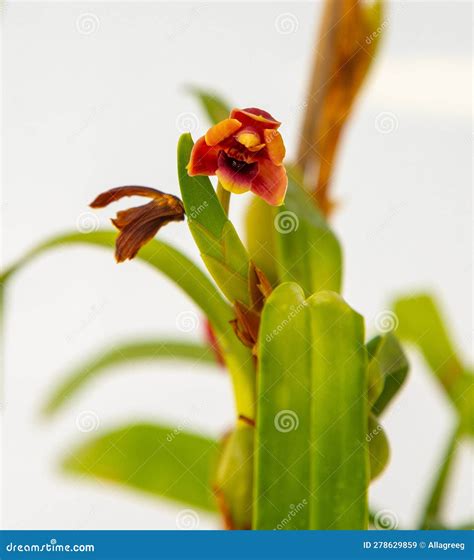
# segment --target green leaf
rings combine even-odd
[[[243,530],[252,528],[252,504],[253,500],[252,493],[253,467],[254,439],[254,427],[238,419],[237,425],[230,434],[225,436],[219,458],[214,488],[229,529]]]
[[[206,113],[212,125],[215,124],[229,117],[231,109],[227,103],[216,94],[196,87],[192,87],[188,89],[197,99]]]
[[[255,509],[254,529],[363,529],[367,527],[367,488],[369,479],[367,377],[367,354],[364,344],[364,321],[334,292],[319,292],[305,301],[303,289],[293,283],[284,283],[274,290],[263,309],[259,335],[258,410],[256,432],[256,475],[254,495]]]
[[[446,498],[447,482],[452,472],[455,454],[460,434],[458,425],[452,433],[445,451],[444,456],[434,479],[427,503],[425,504],[419,528],[422,529],[435,529],[440,523],[440,514]]]
[[[188,360],[194,364],[201,363],[216,363],[214,352],[208,347],[197,344],[175,341],[153,340],[143,340],[134,342],[115,344],[112,349],[101,353],[83,363],[67,374],[62,382],[50,397],[44,408],[46,414],[54,413],[79,391],[90,381],[111,368],[113,366],[134,363],[138,361],[162,361],[168,359]]]
[[[368,399],[370,407],[377,400],[383,390],[384,383],[384,379],[379,362],[375,357],[383,341],[383,336],[376,336],[369,341],[366,345],[369,360],[368,369]]]
[[[217,507],[210,486],[215,471],[218,452],[218,443],[210,439],[175,428],[150,424],[134,424],[125,426],[104,434],[77,447],[64,459],[63,466],[66,471],[104,481],[109,481],[159,497],[176,501],[213,512]]]
[[[431,296],[424,294],[418,295],[400,298],[394,304],[393,308],[399,322],[396,333],[401,339],[411,343],[418,348],[435,376],[441,384],[460,414],[460,433],[474,435],[474,377],[471,371],[461,362],[437,305]]]
[[[371,413],[369,416],[367,439],[369,452],[370,474],[371,481],[378,477],[383,472],[387,465],[390,457],[390,449],[388,440],[384,430],[380,424],[378,419]]]
[[[399,391],[405,382],[408,374],[409,366],[408,362],[402,348],[394,334],[388,333],[380,338],[375,354],[371,357],[369,365],[369,378],[373,369],[377,369],[380,373],[382,380],[374,399],[369,399],[372,404],[372,410],[376,416],[380,416]]]
[[[209,278],[189,259],[177,250],[164,242],[153,239],[140,250],[136,258],[147,263],[164,274],[185,292],[201,309],[213,325],[218,339],[218,343],[231,374],[235,392],[237,412],[249,418],[254,418],[255,387],[253,362],[250,351],[242,345],[235,335],[229,323],[234,317],[233,312]],[[107,248],[113,251],[116,235],[114,231],[100,231],[87,234],[71,233],[57,236],[37,246],[4,272],[0,277],[0,284],[4,284],[16,271],[36,256],[48,250],[59,247],[77,244],[91,245]]]
[[[310,457],[316,450],[312,450],[310,408],[311,384],[311,355],[309,348],[310,319],[306,310],[303,291],[295,284],[287,283],[279,286],[272,292],[264,307],[261,319],[259,341],[258,399],[255,454],[254,529],[308,529],[310,512]]]
[[[323,290],[340,292],[342,280],[342,253],[338,240],[327,224],[308,193],[303,190],[297,179],[296,172],[289,170],[289,185],[284,205],[275,210],[274,224],[276,240],[276,260],[279,266],[279,276],[281,281],[294,281],[301,285],[307,295]]]
[[[342,298],[333,292],[319,292],[308,299],[311,315],[311,339],[308,343],[312,351],[312,441],[314,449],[311,467],[311,481],[312,495],[310,524],[312,529],[366,529],[368,522],[367,491],[369,476],[369,462],[366,438],[368,427],[367,376],[367,352],[364,345],[364,325],[362,317],[350,308]]]
[[[458,357],[436,304],[430,296],[422,294],[398,299],[394,304],[393,308],[399,323],[396,332],[399,337],[412,343],[418,347],[429,366],[441,383],[449,393],[464,369]]]
[[[224,300],[208,277],[189,259],[180,252],[164,242],[153,239],[140,250],[136,258],[146,262],[167,276],[189,296],[202,310],[209,318],[218,331],[223,331],[227,329],[227,321],[233,317],[231,309]],[[20,268],[28,263],[35,257],[51,249],[67,245],[83,244],[107,248],[113,251],[117,234],[113,231],[99,231],[86,234],[80,233],[68,233],[56,236],[47,241],[40,244],[27,253],[0,276],[0,283],[4,283]]]
[[[234,227],[226,215],[207,176],[190,177],[187,172],[186,167],[189,161],[193,145],[191,134],[187,133],[181,136],[178,145],[178,173],[181,191],[190,230],[199,249],[203,260],[217,284],[231,302],[238,300],[245,304],[250,305],[248,286],[249,257]]]

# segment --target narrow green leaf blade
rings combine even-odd
[[[307,296],[322,290],[340,292],[342,281],[342,252],[338,240],[327,224],[308,193],[298,184],[295,173],[289,170],[289,184],[285,204],[277,209],[274,222],[276,241],[277,262],[279,266],[279,276],[281,281],[294,281],[303,287]]]
[[[311,381],[310,324],[302,289],[294,283],[286,283],[279,286],[272,292],[263,310],[260,327],[257,418],[255,456],[254,517],[254,529],[309,529],[310,473],[311,435],[310,409]]]
[[[180,252],[165,242],[153,239],[138,252],[137,259],[144,261],[165,275],[173,281],[201,308],[219,331],[227,329],[226,322],[232,318],[231,310],[211,281],[194,263]],[[70,245],[89,245],[107,248],[113,252],[117,233],[113,231],[98,231],[86,234],[78,233],[68,233],[56,236],[36,246],[0,275],[0,283],[4,284],[13,274],[37,256],[52,249]]]
[[[394,303],[393,308],[398,320],[398,325],[396,333],[400,338],[417,346],[434,374],[449,393],[462,374],[464,369],[452,343],[438,308],[433,298],[428,295],[418,295],[400,298]]]
[[[308,299],[311,315],[312,381],[312,440],[314,452],[311,467],[311,487],[312,491],[310,529],[366,529],[368,521],[367,492],[369,477],[369,461],[366,437],[368,429],[367,373],[367,353],[364,343],[364,326],[362,317],[350,308],[344,300],[334,292],[319,292]]]
[[[210,273],[220,288],[231,302],[237,300],[249,305],[248,282],[249,257],[234,227],[225,214],[208,177],[203,176],[189,177],[186,168],[194,145],[190,133],[181,135],[178,145],[178,174],[183,201],[188,221],[189,227],[203,259]]]
[[[474,377],[471,370],[463,364],[456,350],[437,304],[433,298],[426,294],[418,295],[400,298],[394,304],[393,308],[398,320],[397,335],[418,348],[435,376],[443,387],[458,411],[460,419],[460,434],[474,435]]]
[[[440,516],[446,498],[447,490],[447,484],[453,469],[455,456],[460,434],[459,430],[459,426],[456,426],[452,433],[447,446],[441,463],[435,476],[427,502],[424,507],[419,529],[426,530],[437,528],[441,521]]]
[[[192,87],[188,90],[197,98],[212,124],[215,124],[229,117],[231,109],[228,103],[227,103],[219,96],[216,93],[208,91],[196,87]]]
[[[89,382],[105,372],[110,370],[113,366],[134,363],[141,361],[162,361],[167,359],[180,360],[188,360],[194,364],[216,364],[215,356],[211,348],[203,345],[176,341],[154,340],[145,340],[113,345],[112,349],[105,351],[86,361],[67,374],[62,382],[50,397],[44,408],[44,413],[48,415],[54,413],[72,398]]]
[[[68,472],[111,482],[156,496],[176,501],[213,512],[216,507],[211,488],[212,477],[215,471],[218,452],[218,443],[208,438],[182,431],[176,428],[149,424],[135,424],[126,426],[98,436],[75,449],[64,459],[63,467]]]
[[[176,283],[201,309],[209,319],[215,329],[224,358],[231,372],[236,394],[238,412],[249,418],[254,418],[254,371],[251,353],[236,337],[229,323],[234,317],[233,311],[212,282],[193,262],[177,250],[164,242],[153,239],[140,250],[136,258],[147,263]],[[3,286],[13,274],[32,259],[50,249],[77,244],[97,246],[114,250],[116,233],[112,231],[98,231],[87,234],[71,233],[57,236],[35,247],[22,258],[6,270],[0,277],[0,284]]]

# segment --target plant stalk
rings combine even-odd
[[[228,216],[229,210],[231,193],[222,187],[221,183],[219,182],[218,181],[216,192],[217,197],[219,200],[221,204],[226,215],[227,216]]]

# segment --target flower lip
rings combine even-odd
[[[233,156],[227,154],[222,150],[219,155],[219,163],[228,166],[237,173],[245,173],[256,167],[256,163],[249,163],[243,160],[236,157],[231,157]]]
[[[251,187],[252,182],[258,174],[259,166],[257,162],[247,162],[241,159],[232,156],[222,150],[219,154],[218,159],[218,168],[217,175],[223,187],[229,191],[238,194],[248,191]]]

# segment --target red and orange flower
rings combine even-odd
[[[285,147],[278,129],[281,123],[275,120],[268,112],[255,108],[233,109],[229,117],[210,128],[194,145],[188,167],[189,176],[204,175],[211,176],[216,175],[223,188],[233,193],[238,194],[250,191],[264,199],[269,204],[278,206],[283,203],[287,187],[287,177],[283,162],[285,154]]]

